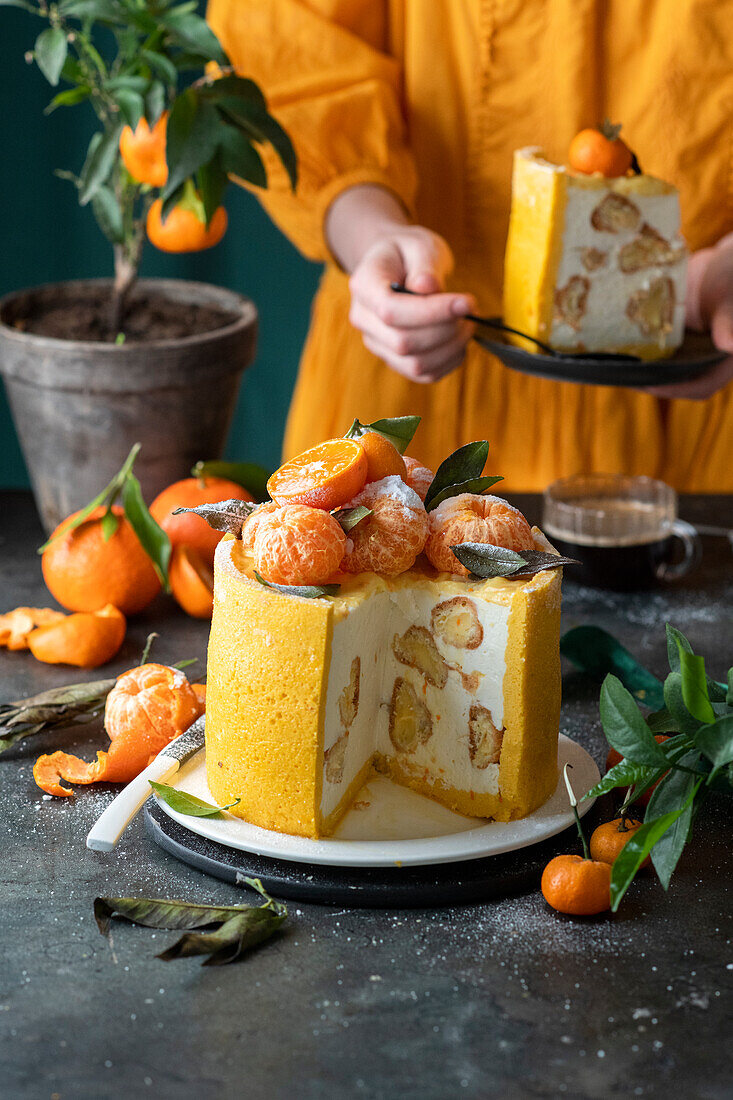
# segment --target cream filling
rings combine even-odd
[[[335,811],[352,783],[375,753],[400,760],[413,774],[426,773],[435,782],[467,792],[498,794],[500,766],[494,762],[481,769],[472,764],[469,748],[470,709],[475,705],[488,709],[495,728],[503,728],[504,706],[503,688],[510,607],[506,604],[487,601],[466,587],[466,594],[473,602],[484,637],[476,650],[449,645],[437,634],[432,634],[439,654],[450,668],[443,688],[432,685],[421,671],[398,660],[393,649],[394,639],[415,626],[431,631],[432,609],[444,599],[419,586],[377,592],[334,624],[325,713],[323,794],[320,808],[325,818]],[[429,739],[409,752],[397,752],[389,736],[390,707],[395,680],[400,677],[409,683],[430,712],[433,732]],[[356,716],[346,733],[340,699],[350,680],[355,656],[360,659],[359,702]],[[343,768],[333,768],[335,750],[340,759],[343,748]]]
[[[681,257],[674,263],[656,265],[633,272],[623,272],[619,266],[619,252],[638,236],[638,228],[610,232],[594,228],[591,221],[593,212],[612,189],[589,189],[569,183],[563,226],[561,253],[555,279],[555,287],[561,291],[575,275],[586,279],[589,285],[584,314],[577,329],[566,323],[554,313],[549,342],[554,346],[582,347],[590,351],[636,344],[657,344],[661,348],[673,348],[682,344],[685,312],[686,247],[679,232],[680,218],[678,193],[651,195],[629,192],[625,195],[640,211],[640,225],[647,224],[662,236]],[[647,292],[654,281],[660,278],[670,278],[674,286],[675,302],[671,326],[657,337],[648,336],[626,313],[629,298],[636,292]],[[605,253],[605,263],[590,272],[582,262],[586,248]]]

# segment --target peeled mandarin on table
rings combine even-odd
[[[597,914],[610,908],[610,884],[611,866],[607,863],[569,854],[557,856],[548,863],[543,872],[541,882],[542,893],[549,905],[558,911],[570,915],[588,916]]]
[[[117,530],[105,540],[102,524],[105,508],[96,508],[80,525],[64,534],[64,530],[79,513],[73,513],[56,528],[42,556],[42,571],[48,589],[59,603],[71,611],[96,611],[111,603],[126,616],[145,609],[162,587],[151,561],[120,506],[114,506],[112,510],[118,522]]]
[[[198,552],[213,564],[213,554],[224,533],[214,530],[202,517],[189,512],[176,515],[172,513],[178,508],[194,508],[200,505],[234,499],[253,502],[251,494],[239,484],[227,479],[216,477],[190,477],[176,482],[161,491],[150,506],[150,513],[167,534],[173,547],[184,545]]]
[[[39,757],[32,771],[36,782],[45,792],[58,797],[68,797],[74,792],[61,784],[61,780],[84,785],[100,782],[128,782],[135,778],[168,743],[187,729],[205,709],[205,703],[181,670],[153,663],[132,668],[119,677],[106,698],[104,724],[111,743],[108,751],[97,751],[97,761],[86,762],[75,756],[59,751]]]
[[[267,490],[273,501],[280,505],[299,504],[330,511],[344,504],[359,492],[367,480],[368,464],[367,454],[359,441],[341,438],[326,441],[302,453],[283,465],[271,475],[267,483]]]

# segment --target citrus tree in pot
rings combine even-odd
[[[42,519],[49,529],[91,497],[101,481],[118,471],[133,442],[143,443],[136,470],[148,498],[187,472],[198,458],[217,457],[223,448],[243,370],[253,361],[258,317],[253,302],[233,292],[188,280],[137,279],[145,240],[167,252],[190,252],[214,246],[226,232],[227,215],[221,201],[231,176],[265,188],[268,178],[257,147],[268,144],[277,152],[295,188],[296,166],[292,143],[269,111],[258,85],[234,73],[215,35],[190,3],[161,0],[0,0],[0,4],[25,9],[45,22],[29,55],[52,86],[62,85],[47,110],[87,104],[99,120],[80,172],[59,171],[77,190],[80,204],[89,207],[113,249],[114,277],[44,286],[11,294],[0,302],[0,366]]]

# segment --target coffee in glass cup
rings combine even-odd
[[[701,559],[700,539],[694,527],[678,518],[676,492],[664,482],[642,476],[590,474],[570,476],[553,482],[543,493],[543,531],[561,554],[577,559],[581,563],[568,572],[571,578],[590,585],[618,589],[648,588],[658,580],[669,581],[687,575]],[[678,551],[680,543],[682,548],[681,560]]]

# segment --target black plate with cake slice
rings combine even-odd
[[[609,386],[633,387],[660,386],[693,380],[703,375],[712,367],[726,358],[726,354],[717,349],[708,335],[687,330],[682,346],[671,357],[654,360],[642,360],[632,356],[607,353],[583,353],[565,354],[540,350],[532,352],[510,343],[502,334],[504,327],[500,318],[473,319],[478,323],[474,339],[507,366],[521,372],[560,381]]]

